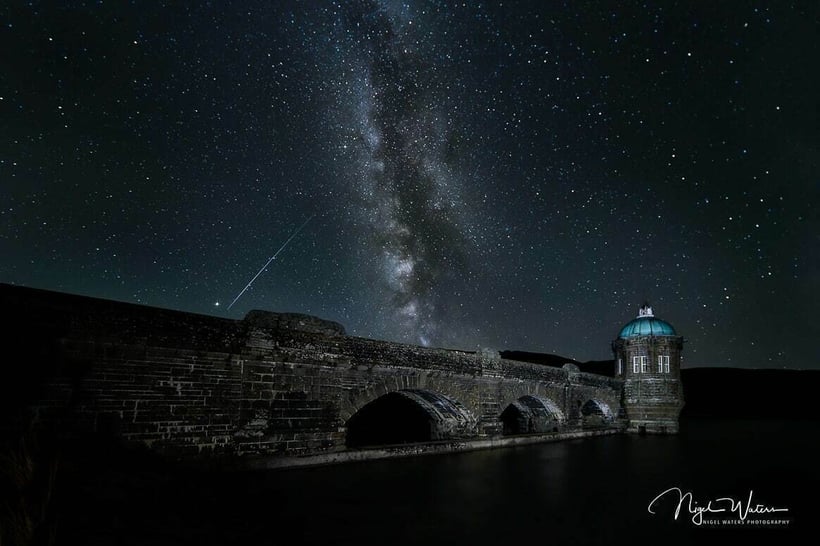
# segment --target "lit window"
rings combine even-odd
[[[646,373],[647,371],[647,356],[640,356],[640,363],[641,373]]]
[[[670,357],[667,355],[658,355],[658,373],[669,373],[670,369]]]
[[[639,373],[640,371],[640,357],[634,355],[633,360],[633,373]]]
[[[618,358],[617,361],[617,371],[618,375],[622,375],[623,373],[623,363],[621,358]]]

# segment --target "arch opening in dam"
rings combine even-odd
[[[346,447],[366,447],[413,443],[420,443],[452,439],[465,436],[475,424],[475,418],[459,403],[441,394],[422,389],[407,389],[387,393],[361,407],[347,422]]]
[[[556,404],[551,400],[541,397],[526,395],[510,403],[501,414],[500,419],[503,425],[503,435],[512,435],[555,432],[559,431],[564,420],[563,414]]]
[[[582,428],[598,428],[610,426],[614,420],[614,415],[609,405],[602,401],[594,399],[589,399],[581,408],[581,414]]]

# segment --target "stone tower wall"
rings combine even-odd
[[[680,377],[680,369],[683,338],[678,336],[637,336],[616,340],[613,345],[616,361],[616,376],[624,380],[623,398],[622,402],[628,421],[628,432],[677,433],[680,412],[684,404],[683,393]],[[635,372],[633,366],[633,357],[646,356],[646,371]],[[669,356],[669,372],[659,368],[658,356]]]

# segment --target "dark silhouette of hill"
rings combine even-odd
[[[564,364],[569,363],[578,365],[578,362],[570,358],[552,354],[520,351],[514,351],[506,350],[499,353],[502,358],[512,360],[539,364],[556,367],[560,367]]]
[[[789,418],[818,419],[820,415],[816,410],[815,398],[820,388],[820,370],[747,369],[735,368],[693,368],[682,370],[682,380],[686,404],[681,417]]]
[[[577,365],[582,372],[593,373],[601,375],[614,376],[614,360],[580,362],[570,358],[552,354],[521,351],[516,351],[506,350],[499,353],[502,358],[512,360],[539,364],[561,368],[566,363]]]
[[[598,361],[589,361],[578,364],[582,372],[591,373],[613,377],[615,374],[615,365],[614,360],[602,360]]]

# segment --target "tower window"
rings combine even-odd
[[[648,370],[648,364],[647,360],[648,360],[647,356],[640,356],[641,373],[646,373]]]
[[[623,363],[621,358],[618,358],[617,361],[617,371],[618,375],[622,375],[623,373]]]
[[[633,373],[647,373],[647,356],[641,355],[643,356],[633,356]]]
[[[669,355],[658,355],[658,373],[670,373],[670,359]]]

